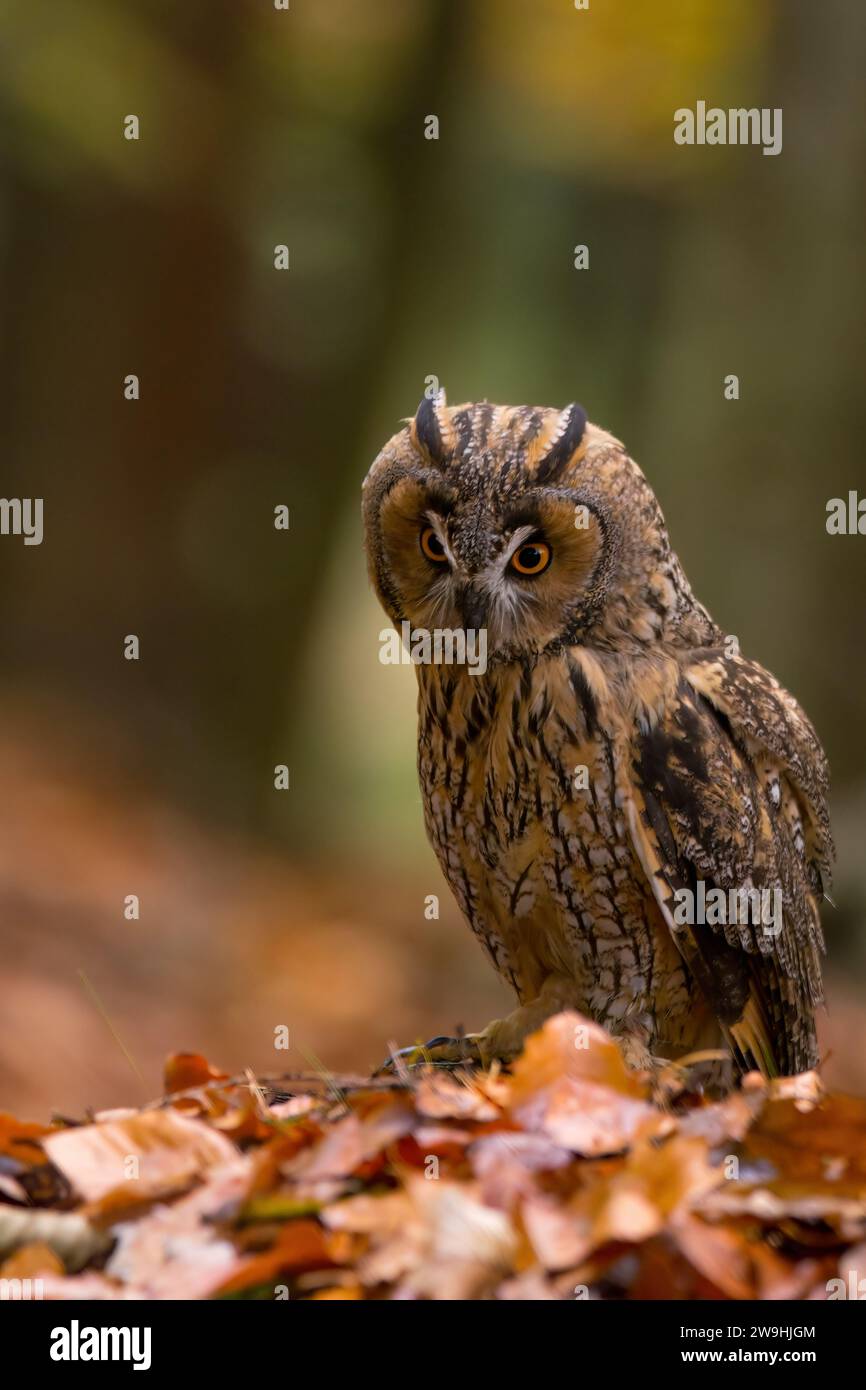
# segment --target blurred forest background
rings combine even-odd
[[[863,365],[866,21],[861,7],[842,0],[593,0],[585,12],[563,0],[295,0],[282,12],[269,0],[0,0],[0,429],[3,495],[45,498],[45,543],[0,538],[0,1104],[34,1114],[137,1101],[158,1093],[160,1060],[172,1049],[201,1049],[230,1070],[370,1066],[395,1042],[485,1023],[509,1002],[457,913],[425,840],[414,771],[414,673],[378,663],[380,616],[365,581],[359,487],[371,460],[436,374],[450,398],[563,405],[575,399],[629,446],[655,486],[692,585],[717,619],[799,696],[831,756],[839,865],[827,926],[832,965],[825,1042],[836,1081],[866,1087],[866,738],[864,732],[866,538],[826,535],[826,501],[865,484]],[[673,111],[696,104],[783,108],[783,153],[674,145]],[[274,764],[290,765],[291,790],[274,790]],[[141,661],[123,660],[127,633],[140,635]],[[274,506],[291,507],[291,530],[274,530]],[[274,1051],[274,1027],[290,1028],[292,1051]],[[124,400],[126,374],[140,375],[141,400]],[[290,247],[291,269],[274,270],[274,245]],[[590,270],[574,270],[574,245],[589,245]],[[726,374],[740,376],[740,401],[724,400]],[[423,916],[428,893],[441,895],[440,921]],[[122,138],[126,115],[140,117],[140,140]],[[124,898],[140,895],[140,920],[125,920]],[[423,138],[428,114],[440,118],[439,140]]]

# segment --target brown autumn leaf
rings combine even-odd
[[[559,1292],[551,1280],[537,1268],[533,1268],[503,1281],[495,1291],[495,1299],[503,1301],[562,1301],[564,1295]]]
[[[18,1204],[26,1204],[28,1199],[27,1192],[25,1188],[17,1178],[12,1176],[8,1173],[0,1172],[0,1198]]]
[[[108,1278],[100,1272],[82,1272],[71,1276],[49,1275],[41,1276],[43,1298],[47,1301],[115,1301],[140,1300],[148,1296],[130,1284],[122,1284]]]
[[[801,1192],[805,1186],[813,1195],[829,1187],[836,1194],[866,1200],[866,1100],[842,1094],[824,1095],[812,1103],[799,1098],[771,1100],[746,1135],[740,1151],[742,1168],[756,1162],[771,1165],[776,1175],[767,1185],[777,1195]]]
[[[770,1226],[791,1218],[804,1222],[824,1221],[866,1233],[866,1101],[842,1094],[816,1095],[810,1083],[806,1088],[779,1088],[793,1098],[770,1099],[739,1145],[733,1148],[739,1167],[739,1176],[708,1196],[702,1204],[703,1213],[714,1220],[748,1215]]]
[[[0,1112],[0,1154],[6,1155],[24,1165],[38,1165],[44,1163],[45,1157],[39,1141],[56,1131],[42,1124],[23,1122],[4,1112]]]
[[[232,1097],[230,1103],[223,1108],[221,1113],[209,1116],[210,1122],[216,1130],[220,1131],[237,1143],[244,1143],[254,1139],[263,1140],[273,1136],[275,1126],[264,1119],[259,1101],[246,1086],[237,1097]]]
[[[621,1289],[624,1296],[637,1301],[685,1301],[699,1299],[720,1299],[724,1296],[690,1264],[675,1245],[662,1234],[649,1239],[630,1256],[625,1255],[607,1273]]]
[[[373,1197],[363,1194],[340,1201],[321,1214],[327,1227],[369,1237],[366,1251],[358,1262],[359,1277],[367,1287],[399,1283],[394,1296],[401,1298],[463,1299],[491,1292],[512,1269],[519,1243],[517,1233],[507,1215],[488,1206],[482,1199],[478,1184],[440,1179],[432,1182],[415,1173],[407,1173],[405,1189]]]
[[[830,1271],[829,1278],[825,1283],[824,1295],[828,1300],[837,1301],[841,1299],[847,1301],[852,1300],[861,1301],[866,1298],[866,1243],[852,1247],[840,1256],[836,1268]]]
[[[170,1109],[144,1111],[120,1120],[56,1131],[43,1141],[48,1156],[86,1202],[97,1203],[118,1188],[129,1194],[132,1201],[149,1201],[157,1194],[183,1188],[211,1168],[234,1162],[238,1150],[224,1136],[201,1121],[183,1116]]]
[[[365,1295],[362,1286],[357,1283],[343,1286],[332,1286],[318,1290],[309,1295],[310,1299],[316,1301],[354,1301],[363,1300]]]
[[[268,1108],[271,1117],[278,1121],[294,1120],[303,1115],[308,1114],[319,1106],[321,1102],[317,1098],[307,1095],[292,1096],[287,1100],[271,1104]]]
[[[661,1134],[672,1127],[668,1119],[649,1103],[645,1085],[628,1069],[617,1044],[603,1028],[575,1013],[566,1012],[549,1019],[539,1031],[527,1039],[524,1050],[503,1084],[509,1110],[525,1129],[543,1132],[557,1144],[589,1157],[620,1151],[638,1139]]]
[[[722,1100],[700,1106],[688,1112],[678,1121],[679,1134],[703,1138],[711,1148],[741,1140],[762,1110],[766,1101],[766,1091],[752,1089],[745,1091],[737,1091]]]
[[[472,1145],[469,1154],[473,1172],[480,1182],[484,1199],[489,1205],[509,1208],[519,1199],[534,1194],[537,1189],[537,1174],[561,1170],[575,1161],[569,1150],[555,1144],[545,1134],[501,1131],[478,1138]]]
[[[836,1227],[846,1240],[855,1240],[866,1237],[866,1204],[862,1200],[835,1194],[828,1190],[813,1194],[777,1196],[767,1185],[753,1186],[731,1182],[707,1197],[701,1204],[701,1212],[711,1220],[736,1219],[751,1217],[769,1227],[782,1226],[789,1219],[805,1223],[825,1222]]]
[[[442,1153],[443,1151],[464,1153],[467,1147],[475,1138],[474,1132],[470,1129],[444,1124],[422,1123],[417,1126],[411,1139],[422,1152]]]
[[[414,1211],[410,1228],[416,1242],[417,1258],[405,1271],[395,1294],[398,1298],[427,1298],[439,1301],[461,1300],[489,1296],[508,1274],[512,1273],[519,1245],[518,1233],[508,1215],[487,1205],[483,1200],[479,1187],[475,1182],[431,1181],[413,1173],[407,1176],[407,1191]]]
[[[674,1228],[678,1217],[721,1181],[721,1172],[709,1163],[706,1144],[699,1139],[676,1136],[659,1145],[642,1142],[621,1160],[609,1166],[604,1181],[588,1182],[564,1205],[548,1197],[529,1198],[522,1206],[523,1220],[531,1242],[544,1266],[557,1270],[585,1259],[592,1251],[610,1242],[639,1244],[668,1227]]]
[[[781,1300],[803,1297],[814,1281],[821,1267],[814,1260],[804,1260],[796,1264],[775,1251],[749,1226],[710,1223],[695,1215],[684,1215],[676,1224],[674,1238],[682,1253],[697,1271],[729,1299]]]
[[[329,1228],[355,1234],[388,1236],[408,1225],[413,1218],[413,1206],[408,1194],[403,1190],[388,1192],[375,1196],[364,1193],[349,1197],[331,1205],[322,1215],[322,1219]]]
[[[486,1121],[494,1121],[500,1117],[502,1111],[475,1079],[451,1076],[446,1071],[430,1068],[422,1071],[414,1089],[414,1103],[418,1113],[432,1119],[452,1119]]]
[[[300,1219],[284,1223],[276,1240],[269,1249],[241,1260],[233,1272],[214,1289],[214,1293],[224,1296],[293,1276],[305,1271],[327,1269],[340,1263],[340,1257],[349,1250],[348,1245],[326,1230],[314,1220]]]
[[[199,1187],[170,1205],[159,1205],[139,1219],[114,1226],[117,1244],[106,1265],[106,1275],[139,1291],[140,1296],[156,1299],[205,1299],[244,1263],[229,1235],[232,1222],[247,1193],[250,1175],[250,1160],[245,1156],[236,1156],[231,1164],[220,1167],[208,1175]]]
[[[157,1108],[107,1110],[83,1127],[37,1129],[6,1120],[11,1143],[22,1144],[28,1161],[0,1152],[0,1249],[10,1270],[40,1270],[46,1298],[161,1298],[262,1297],[262,1292],[314,1301],[491,1299],[532,1302],[582,1298],[776,1299],[833,1297],[834,1279],[851,1298],[866,1238],[866,1102],[826,1093],[814,1074],[769,1083],[752,1075],[724,1100],[710,1103],[696,1090],[649,1094],[645,1076],[629,1071],[613,1038],[575,1014],[549,1020],[507,1072],[460,1074],[423,1070],[386,1084],[353,1077],[323,1086],[320,1076],[292,1080],[298,1094],[270,1105],[253,1075],[225,1086],[199,1054],[188,1054],[169,1072],[175,1083],[194,1081],[190,1093]]]
[[[677,1244],[691,1265],[729,1298],[747,1300],[755,1298],[756,1286],[754,1263],[749,1241],[744,1231],[737,1227],[705,1222],[696,1217],[687,1216],[678,1225]]]
[[[310,1182],[350,1176],[366,1163],[380,1155],[383,1150],[410,1132],[416,1122],[414,1114],[402,1098],[386,1100],[362,1119],[352,1111],[332,1124],[317,1142],[282,1166],[285,1176]]]
[[[826,1087],[818,1071],[809,1071],[795,1076],[775,1078],[769,1085],[770,1092],[773,1099],[785,1099],[795,1101],[800,1109],[806,1111],[819,1103],[827,1094]]]
[[[363,1193],[335,1202],[321,1213],[321,1221],[329,1229],[367,1238],[361,1247],[363,1252],[357,1263],[358,1276],[363,1284],[372,1285],[392,1283],[412,1266],[424,1245],[423,1226],[407,1191],[399,1190],[384,1193],[376,1197]]]
[[[179,1052],[170,1055],[166,1061],[164,1071],[164,1094],[169,1095],[203,1086],[210,1082],[229,1079],[227,1073],[211,1065],[203,1055],[197,1053]]]
[[[29,1279],[47,1274],[56,1274],[63,1275],[65,1271],[63,1262],[52,1248],[44,1241],[35,1241],[22,1246],[0,1265],[0,1278],[9,1279]]]

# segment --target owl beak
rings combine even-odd
[[[487,598],[471,585],[467,585],[463,592],[462,603],[462,611],[464,630],[478,631],[486,626],[488,607]]]

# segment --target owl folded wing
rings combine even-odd
[[[683,665],[679,686],[660,720],[634,730],[625,770],[625,799],[633,844],[677,946],[714,1011],[740,1064],[771,1074],[804,1070],[817,1062],[813,1010],[822,997],[820,956],[824,949],[818,909],[833,853],[826,806],[827,765],[813,728],[792,697],[759,665],[714,649],[693,652]]]

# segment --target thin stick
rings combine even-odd
[[[315,1054],[299,1046],[299,1050],[305,1058],[316,1070],[322,1077],[332,1094],[345,1111],[349,1109],[345,1096],[338,1086],[336,1078],[325,1066]]]
[[[245,1069],[245,1074],[249,1087],[250,1092],[255,1101],[258,1114],[261,1119],[268,1120],[272,1118],[269,1113],[262,1090],[255,1077],[253,1070],[249,1067]]]
[[[284,1088],[288,1087],[301,1094],[309,1094],[311,1089],[327,1088],[333,1096],[334,1084],[338,1086],[343,1094],[369,1090],[385,1092],[408,1089],[405,1085],[390,1077],[378,1079],[347,1075],[330,1083],[326,1074],[294,1073],[263,1073],[257,1079],[257,1085]],[[236,1075],[222,1079],[211,1079],[180,1091],[164,1094],[148,1102],[145,1108],[163,1108],[181,1099],[191,1098],[200,1100],[204,1091],[220,1092],[248,1084],[248,1076]]]
[[[144,1078],[131,1054],[123,1042],[111,1021],[94,988],[83,969],[79,969],[77,972],[82,984],[113,1038],[142,1087],[145,1085]]]

